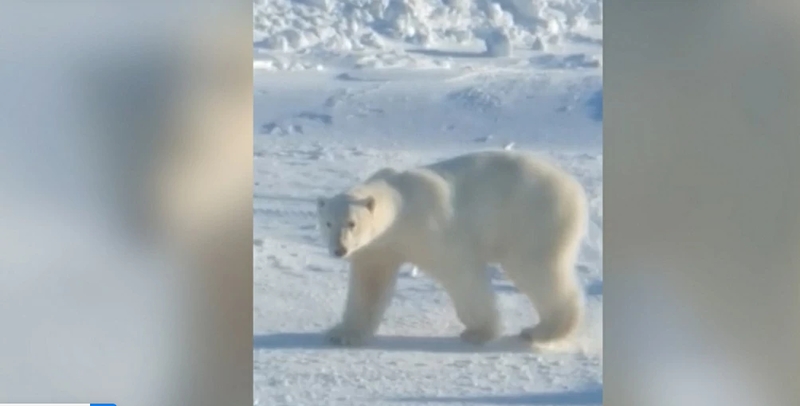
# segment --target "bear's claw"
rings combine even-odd
[[[364,344],[366,340],[365,335],[357,331],[339,325],[327,331],[325,335],[327,341],[333,344],[343,346],[360,346]]]

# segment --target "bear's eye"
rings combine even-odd
[[[331,228],[332,224],[329,222],[327,222],[326,225],[327,228]]]
[[[348,228],[353,229],[355,227],[355,223],[353,221],[349,221],[347,224]]]

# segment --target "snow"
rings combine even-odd
[[[267,0],[254,2],[254,398],[257,405],[573,404],[600,405],[602,400],[602,4],[598,1],[342,0]],[[336,193],[383,167],[407,168],[471,151],[502,148],[535,151],[556,161],[582,181],[590,198],[591,224],[577,270],[587,291],[587,326],[571,346],[535,352],[515,338],[520,329],[536,322],[536,312],[499,270],[491,268],[505,323],[505,337],[483,348],[460,343],[457,337],[462,328],[444,291],[421,270],[409,265],[401,270],[397,291],[375,340],[364,348],[343,348],[325,344],[322,334],[340,318],[347,287],[347,264],[329,256],[321,243],[315,221],[315,197]],[[487,56],[486,41],[499,31],[507,36],[512,53]]]
[[[440,49],[444,46],[456,46],[477,54],[484,50],[487,43],[494,44],[498,35],[508,40],[508,45],[527,50],[542,50],[550,45],[578,41],[600,41],[597,37],[586,33],[600,30],[602,22],[602,2],[595,0],[339,0],[255,0],[254,5],[254,68],[271,70],[317,70],[319,65],[347,65],[370,63],[382,67],[435,66],[445,61],[428,61],[407,56],[402,50],[413,49],[417,50]]]

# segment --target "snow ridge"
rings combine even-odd
[[[597,0],[318,0],[255,0],[253,5],[254,21],[254,46],[257,53],[318,57],[359,53],[397,53],[409,48],[454,47],[481,47],[497,38],[504,38],[511,46],[536,50],[581,36],[590,28],[602,25],[602,2]],[[299,68],[297,64],[273,63],[269,67],[276,69]]]

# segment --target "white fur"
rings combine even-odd
[[[344,258],[351,263],[350,285],[342,322],[327,333],[330,340],[343,345],[359,345],[374,335],[392,296],[399,267],[407,262],[419,267],[442,284],[454,303],[458,317],[465,326],[461,339],[479,345],[498,337],[501,332],[501,322],[486,267],[487,263],[499,263],[518,289],[529,297],[540,317],[538,325],[522,330],[521,337],[535,344],[553,343],[568,337],[582,321],[584,298],[573,267],[587,226],[586,196],[582,186],[563,170],[530,154],[517,151],[488,151],[465,155],[430,165],[401,172],[383,168],[361,184],[328,199],[319,199],[320,226],[332,253],[338,248],[347,248]]]

